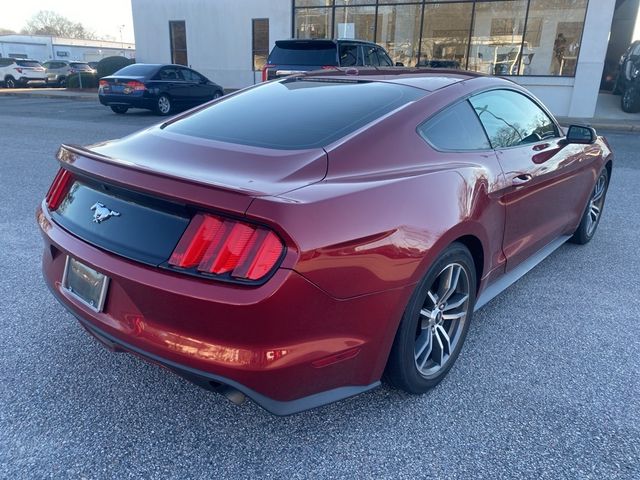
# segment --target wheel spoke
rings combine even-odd
[[[447,301],[455,291],[458,285],[458,282],[460,277],[460,273],[462,269],[459,265],[450,265],[448,269],[443,273],[444,277],[444,291],[439,299],[440,303],[446,303]]]
[[[443,320],[457,320],[461,319],[465,317],[467,313],[466,311],[462,311],[464,312],[455,313],[443,314],[442,316]]]
[[[424,317],[431,318],[432,312],[429,310],[425,308],[422,308],[420,311],[420,315]]]
[[[424,368],[427,361],[431,354],[433,343],[433,337],[431,329],[425,329],[416,341],[416,350],[414,355],[417,362],[418,362],[419,368]],[[421,361],[419,361],[421,356],[423,357]]]
[[[438,303],[438,298],[434,295],[436,294],[432,293],[430,290],[427,292],[430,299],[433,303],[433,304],[435,307]]]
[[[443,311],[448,311],[453,309],[458,308],[464,304],[468,299],[470,295],[466,294],[468,295],[460,295],[460,298],[457,299],[447,303],[444,308]]]
[[[444,352],[448,355],[452,354],[451,353],[451,345],[450,338],[445,329],[442,325],[437,325],[436,328],[437,335],[442,341]]]

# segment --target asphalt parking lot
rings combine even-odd
[[[623,479],[640,478],[640,254],[640,139],[637,134],[608,134],[617,157],[604,215],[595,239],[587,246],[566,245],[476,314],[460,358],[445,381],[425,396],[410,396],[384,386],[368,394],[290,417],[276,418],[249,402],[238,407],[157,367],[127,355],[110,353],[84,332],[70,314],[52,298],[40,277],[41,240],[33,214],[57,170],[54,154],[60,143],[86,144],[119,137],[159,121],[159,117],[141,111],[118,116],[96,102],[8,97],[0,98],[0,442],[0,478],[460,478],[562,478]]]

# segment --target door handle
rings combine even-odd
[[[520,174],[512,179],[512,185],[514,186],[518,186],[523,185],[529,182],[534,178],[531,174]]]

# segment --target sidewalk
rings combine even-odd
[[[623,112],[620,105],[620,97],[609,93],[600,93],[599,95],[594,118],[573,118],[557,117],[560,122],[563,126],[567,126],[571,124],[581,124],[591,126],[596,129],[613,130],[628,132],[640,132],[640,113],[631,114]]]
[[[0,97],[5,96],[19,96],[25,98],[45,98],[62,99],[86,101],[98,101],[97,94],[97,89],[90,89],[82,90],[59,88],[24,88],[12,89],[0,88]]]

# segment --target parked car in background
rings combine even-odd
[[[374,43],[360,40],[291,39],[293,40],[277,40],[262,71],[262,80],[265,81],[309,71],[342,67],[373,66],[392,67],[394,63],[384,48]],[[395,66],[403,66],[401,62]]]
[[[94,72],[95,73],[97,73],[97,66],[99,62],[95,61],[89,61],[91,62],[87,62],[87,63],[91,68]]]
[[[47,79],[45,68],[36,60],[26,59],[0,58],[0,81],[8,88],[16,88],[22,86],[27,86],[46,85]]]
[[[303,74],[265,83],[124,138],[83,148],[63,145],[58,153],[59,171],[36,213],[43,238],[43,275],[51,291],[91,334],[115,351],[132,352],[236,401],[245,395],[275,414],[290,414],[377,388],[383,375],[398,388],[418,395],[437,385],[449,372],[462,348],[474,313],[568,240],[584,245],[594,237],[602,214],[614,158],[606,140],[589,127],[573,125],[566,131],[537,99],[514,81],[469,72],[371,68]],[[514,335],[510,347],[526,358],[526,339]],[[600,250],[589,249],[570,256],[583,263]],[[565,341],[579,349],[580,337],[568,334]],[[523,293],[528,301],[545,288]],[[534,305],[544,310],[543,296]]]
[[[636,41],[631,44],[627,50],[622,56],[619,65],[614,89],[614,93],[621,94],[621,106],[622,110],[628,113],[635,113],[640,112],[640,41]]]
[[[62,87],[66,86],[67,79],[71,74],[78,73],[96,73],[86,62],[72,61],[52,60],[44,63],[43,65],[46,69],[48,83],[57,85]]]
[[[114,113],[125,114],[129,108],[139,108],[151,110],[160,115],[167,115],[176,110],[192,107],[220,97],[224,94],[223,88],[196,71],[181,65],[141,64],[130,65],[121,69],[112,75],[104,77],[99,80],[99,99],[100,103],[111,108]]]

